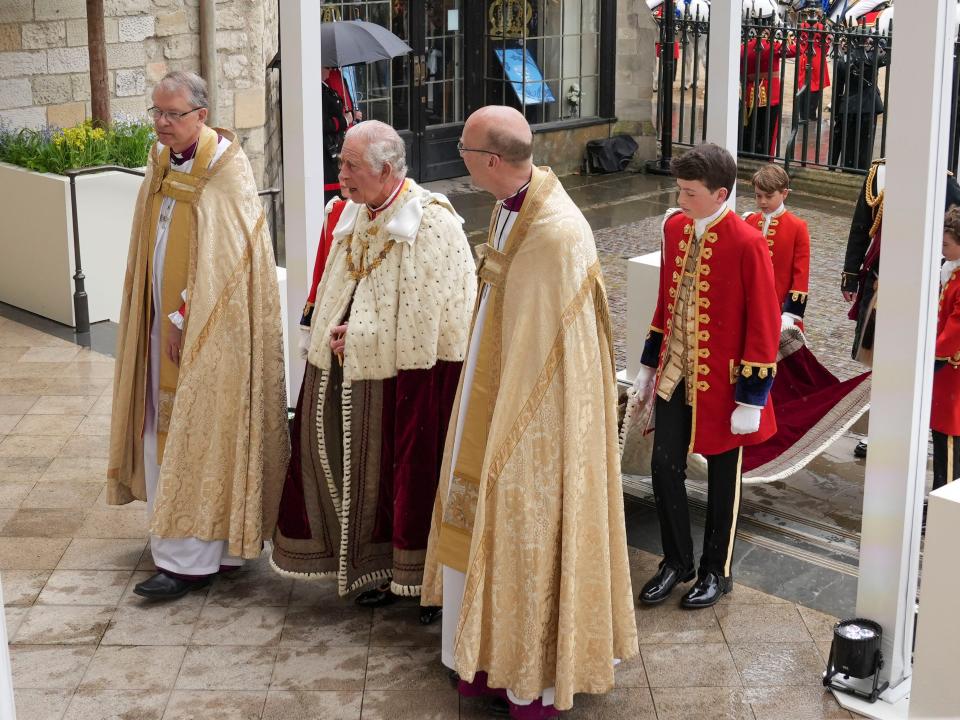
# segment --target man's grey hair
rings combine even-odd
[[[192,107],[208,108],[207,83],[201,76],[189,71],[172,71],[165,75],[159,82],[156,87],[171,93],[185,91],[188,102]]]
[[[347,130],[346,137],[351,137],[365,143],[364,157],[370,169],[379,173],[388,162],[395,176],[402,176],[406,174],[406,145],[395,129],[388,124],[375,120],[370,120],[359,123]]]

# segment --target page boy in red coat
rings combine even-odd
[[[755,199],[759,212],[747,213],[743,217],[747,224],[758,229],[765,238],[773,265],[775,290],[781,305],[781,330],[794,325],[801,326],[807,303],[809,286],[810,242],[807,224],[785,208],[785,201],[789,193],[789,177],[781,165],[769,164],[760,168],[753,176]]]
[[[945,214],[942,250],[945,261],[941,267],[941,290],[938,311],[935,363],[930,424],[933,438],[934,468],[933,490],[938,488],[960,477],[960,463],[958,437],[960,433],[960,207],[954,206]]]
[[[326,262],[333,245],[333,232],[346,205],[347,200],[336,197],[326,204],[324,212],[324,221],[314,266],[311,287],[300,321],[300,333],[299,347],[301,358],[305,359],[310,342],[312,315],[315,304],[318,287],[324,271]],[[344,196],[349,194],[344,190]]]
[[[707,608],[732,589],[731,565],[740,503],[742,446],[763,442],[777,431],[769,395],[775,373],[780,331],[780,303],[774,291],[773,272],[765,239],[728,208],[726,203],[738,175],[735,160],[725,149],[707,143],[673,159],[671,167],[679,189],[679,210],[669,210],[664,221],[658,301],[633,389],[644,407],[655,401],[652,477],[664,555],[659,570],[644,586],[639,600],[650,605],[664,601],[676,585],[696,577],[685,484],[687,456],[690,452],[705,454],[708,465],[708,505],[703,547],[696,584],[683,596],[682,607]]]

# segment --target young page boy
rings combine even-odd
[[[633,388],[643,406],[655,401],[652,478],[664,554],[659,570],[644,586],[639,600],[650,605],[664,601],[678,583],[698,578],[696,583],[684,596],[680,605],[689,608],[709,608],[732,589],[731,565],[740,500],[742,447],[764,441],[777,431],[769,394],[775,372],[780,330],[780,313],[767,246],[759,231],[752,228],[726,206],[736,179],[736,164],[730,153],[714,144],[697,146],[671,162],[678,187],[680,209],[668,211],[662,227],[662,253],[658,301]],[[703,551],[696,575],[685,482],[688,452],[701,453],[707,457],[709,491]]]
[[[960,207],[954,206],[945,214],[942,251],[945,261],[941,267],[941,289],[938,313],[935,353],[935,370],[932,393],[931,426],[934,451],[934,490],[960,477],[960,463],[958,437],[960,433],[960,347]]]
[[[776,295],[781,304],[781,328],[795,325],[801,326],[807,303],[809,283],[810,239],[806,223],[785,208],[785,201],[789,193],[789,177],[781,165],[769,164],[760,168],[753,176],[753,182],[758,212],[744,214],[744,219],[747,224],[760,230],[766,240],[773,266]]]

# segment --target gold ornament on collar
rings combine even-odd
[[[351,278],[357,282],[368,276],[379,267],[396,244],[394,239],[388,240],[384,247],[370,263],[365,266],[366,254],[369,248],[369,239],[372,235],[368,230],[360,243],[360,251],[359,268],[354,261],[352,237],[345,237],[347,270]]]

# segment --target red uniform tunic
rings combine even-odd
[[[663,5],[659,5],[653,12],[653,17],[659,26],[663,16]],[[675,60],[679,59],[680,55],[680,45],[679,38],[675,38],[674,49],[673,55]],[[655,43],[656,57],[660,58],[662,50],[661,42]]]
[[[796,47],[793,42],[784,48],[783,43],[775,40],[772,44],[769,40],[755,38],[743,45],[741,51],[741,67],[746,76],[746,84],[744,90],[745,120],[755,107],[779,106],[781,101],[781,57],[795,57]]]
[[[803,317],[809,288],[810,239],[807,224],[788,210],[771,219],[766,235],[766,239],[773,266],[776,295],[780,302],[782,311]],[[745,223],[762,231],[764,218],[762,213],[756,212],[745,217]]]
[[[938,364],[945,363],[935,372],[933,384],[931,416],[930,425],[932,429],[950,436],[960,436],[960,267],[952,273],[941,292],[939,305],[935,354]]]
[[[830,51],[832,36],[823,32],[825,26],[821,23],[805,23],[801,25],[797,54],[798,75],[797,84],[798,89],[803,88],[805,84],[809,82],[809,92],[815,92],[830,87],[829,60],[824,62]],[[808,82],[806,73],[809,67],[810,73]]]
[[[692,410],[691,452],[714,455],[739,447],[763,442],[776,432],[774,410],[768,396],[776,364],[780,332],[780,310],[775,293],[772,268],[765,242],[759,233],[729,210],[706,228],[697,270],[695,297],[699,307],[694,328],[694,350],[690,361],[697,363],[693,397],[689,399]],[[657,384],[670,338],[672,312],[695,223],[678,211],[665,222],[658,299],[647,347],[655,347],[659,339]],[[737,436],[731,432],[730,418],[738,400],[763,406],[759,431]],[[684,392],[681,384],[674,392]]]

